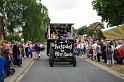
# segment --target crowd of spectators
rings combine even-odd
[[[32,52],[36,50],[37,52],[36,48],[37,47],[41,47],[41,45],[43,48],[43,45],[42,45],[39,43],[35,43],[34,45],[31,41],[28,41],[27,43],[15,41],[10,42],[5,41],[1,42],[0,47],[0,82],[4,82],[4,78],[5,78],[11,75],[10,72],[11,74],[10,70],[11,64],[13,67],[13,68],[17,67],[15,68],[21,67],[23,63],[23,59],[27,58],[31,58],[33,57]],[[36,46],[37,45],[35,44],[40,44],[39,46],[38,45]],[[38,55],[40,56],[39,53]]]
[[[110,40],[109,41],[103,40],[99,40],[91,41],[87,39],[83,41],[79,40],[80,39],[75,39],[75,44],[74,45],[75,49],[74,47],[75,51],[74,49],[76,55],[78,56],[85,55],[88,57],[86,58],[92,58],[90,59],[97,62],[101,62],[105,63],[110,66],[114,64],[115,64],[114,55],[115,49],[118,45],[116,41]]]

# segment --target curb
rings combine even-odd
[[[21,73],[14,77],[14,79],[10,82],[20,82],[21,80],[24,76],[29,70],[33,64],[35,60],[32,59],[30,63],[28,64],[27,65],[22,71]]]
[[[94,65],[102,69],[103,70],[108,72],[115,76],[124,80],[124,74],[118,72],[107,67],[103,65],[97,63],[89,59],[84,58],[85,61],[89,62],[89,63]]]

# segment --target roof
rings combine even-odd
[[[104,28],[103,24],[99,22],[96,22],[90,25],[90,27],[94,29],[99,28]]]
[[[74,25],[74,23],[51,23],[49,24],[56,25]]]
[[[74,26],[74,23],[50,23],[50,26],[53,27],[72,27],[73,24]]]

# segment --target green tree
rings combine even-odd
[[[84,26],[78,29],[78,35],[82,35],[87,34],[87,36],[89,36],[96,35],[96,36],[98,40],[105,39],[105,37],[102,32],[101,29],[102,28],[91,27],[93,26],[86,27],[88,26]]]
[[[14,29],[20,26],[22,23],[23,11],[22,13],[23,9],[23,4],[20,2],[24,0],[1,0],[0,3],[1,4],[0,7],[0,12],[2,15],[3,16],[5,25],[6,25],[6,29],[7,29],[9,33],[13,34],[14,33]]]
[[[36,3],[36,1],[30,0],[31,2],[26,3],[27,7],[28,8],[24,10],[24,19],[26,22],[25,26],[23,28],[23,35],[25,40],[38,41],[43,40],[45,32],[44,32],[46,28],[50,21],[49,17],[48,16],[48,11],[46,7],[40,3]],[[31,4],[33,5],[30,5]],[[29,31],[30,30],[32,31]]]
[[[96,30],[97,39],[100,40],[107,38],[103,35],[103,32],[99,29]]]
[[[107,22],[109,26],[113,26],[123,24],[124,22],[124,18],[123,20],[124,16],[124,7],[123,3],[124,5],[124,0],[113,0],[115,1],[111,0],[93,0],[92,5],[93,5],[93,9],[97,11],[98,15],[102,17],[102,21],[103,21]]]
[[[77,34],[80,35],[88,34],[89,32],[89,28],[86,26],[81,26],[83,27],[79,28]]]
[[[10,34],[11,35],[7,35],[6,38],[7,41],[11,41],[15,40],[16,41],[21,41],[21,39],[18,35],[14,35]]]
[[[6,28],[10,34],[14,34],[17,29],[22,31],[23,38],[27,41],[29,40],[34,41],[40,40],[39,41],[43,39],[43,34],[47,26],[50,21],[49,17],[48,16],[48,12],[47,8],[43,5],[41,4],[43,3],[39,3],[35,2],[38,0],[0,0],[0,14],[2,14],[2,18],[3,17]],[[25,24],[25,25],[23,24],[24,22]]]

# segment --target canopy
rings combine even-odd
[[[104,35],[107,39],[112,39],[116,40],[120,39],[120,40],[124,39],[124,24],[122,25],[121,25],[114,27],[107,28],[102,30],[102,31]]]

